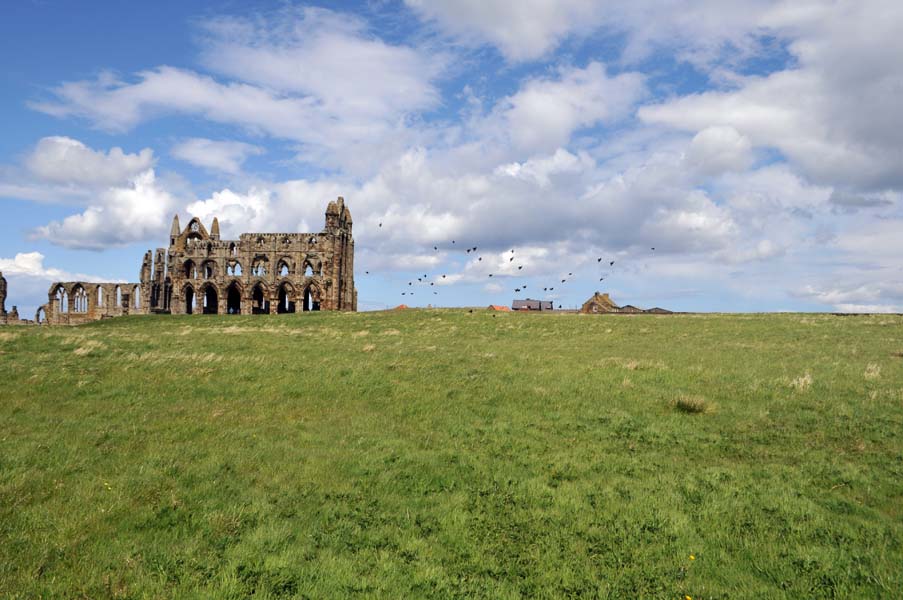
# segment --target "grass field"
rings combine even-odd
[[[457,309],[356,314],[321,313],[264,317],[131,317],[75,328],[0,328],[0,597],[244,598],[447,598],[860,598],[899,597],[903,588],[903,318],[894,316],[764,315],[594,316],[497,314]]]

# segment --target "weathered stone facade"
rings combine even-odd
[[[47,303],[38,310],[35,321],[53,324],[73,324],[129,314],[250,314],[289,313],[313,310],[357,310],[357,297],[353,274],[354,249],[351,214],[340,197],[327,206],[324,230],[318,233],[245,233],[237,240],[221,240],[218,221],[215,217],[209,230],[195,217],[181,230],[177,215],[173,220],[168,247],[147,252],[142,263],[139,282],[123,284],[109,283],[63,282],[51,285]]]
[[[7,313],[5,308],[5,304],[7,293],[7,282],[0,271],[0,324],[6,324],[7,318]]]

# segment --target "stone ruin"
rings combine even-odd
[[[146,252],[142,263],[139,283],[56,282],[49,288],[48,301],[37,310],[35,322],[51,324],[76,324],[131,314],[263,314],[326,310],[357,311],[357,295],[353,277],[354,243],[352,236],[352,217],[342,198],[328,204],[325,216],[325,227],[320,233],[244,233],[236,240],[221,240],[217,217],[213,219],[209,232],[198,218],[192,218],[184,229],[180,228],[178,216],[174,216],[168,247]]]
[[[19,316],[17,306],[14,305],[9,312],[6,311],[5,304],[7,296],[7,282],[0,271],[0,325],[25,325],[32,324],[32,321],[21,320]]]

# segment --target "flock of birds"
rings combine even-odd
[[[418,286],[424,286],[428,283],[430,287],[435,287],[438,280],[448,279],[448,273],[439,275],[437,280],[429,281],[429,277],[426,273],[415,278]],[[400,292],[400,296],[415,296],[415,279],[411,279],[407,284],[407,288]],[[478,249],[477,245],[464,249],[464,255],[476,255],[477,262],[482,262],[484,257],[477,255]],[[569,271],[566,276],[562,276],[559,286],[567,283],[574,273]],[[527,289],[528,285],[524,283],[513,288],[514,293],[519,293]],[[515,249],[511,248],[508,263],[514,263],[516,256]],[[554,292],[555,288],[553,285],[547,285],[541,289],[545,292]],[[600,273],[599,282],[604,281],[611,273],[604,272]],[[613,268],[616,261],[608,260],[608,269]],[[439,245],[433,245],[433,252],[440,252]],[[516,270],[521,272],[524,268],[523,264],[518,264]],[[597,263],[603,263],[603,257],[597,257]],[[488,278],[493,278],[497,273],[488,273]],[[438,290],[432,290],[432,295],[439,295]],[[451,240],[452,246],[457,246],[456,240]],[[377,228],[382,229],[383,225],[380,221]],[[370,271],[365,271],[365,275],[370,275]],[[559,304],[557,308],[561,309],[563,305]],[[650,249],[655,252],[655,246]]]

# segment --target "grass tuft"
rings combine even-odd
[[[681,412],[689,414],[700,414],[710,412],[714,409],[702,396],[682,394],[674,400],[673,404],[675,409]]]

